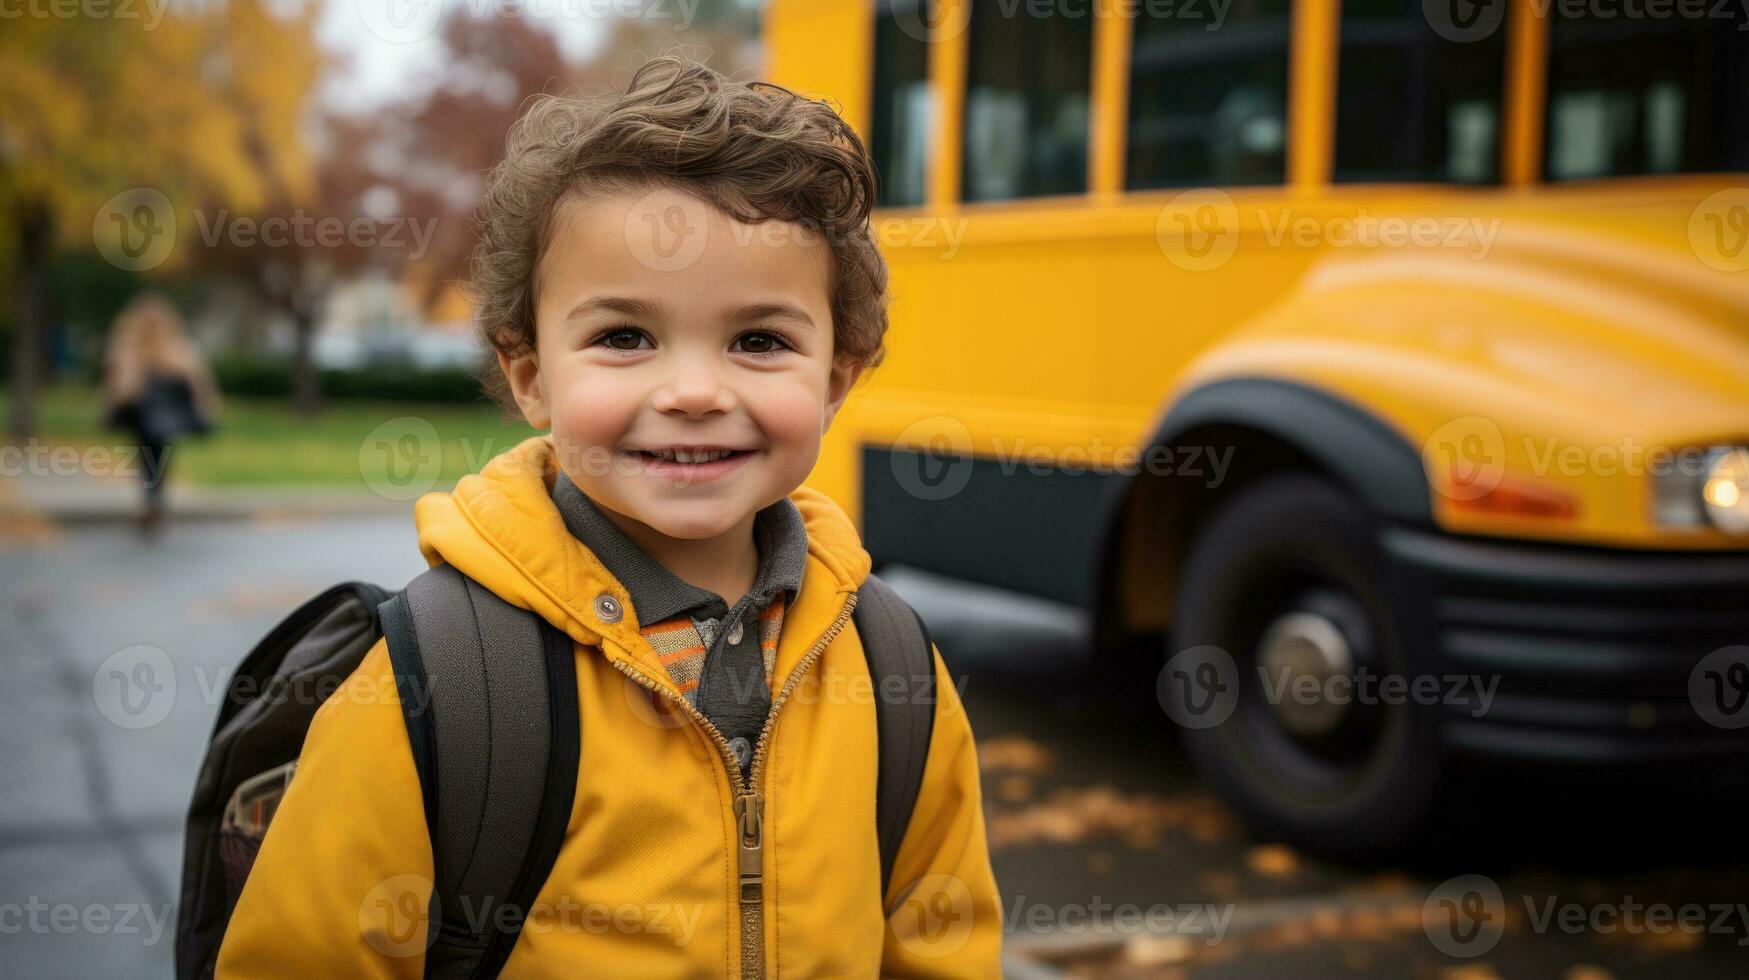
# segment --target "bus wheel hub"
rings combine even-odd
[[[1262,696],[1282,728],[1296,737],[1311,738],[1327,735],[1335,730],[1349,710],[1355,690],[1352,680],[1355,667],[1352,649],[1342,630],[1331,620],[1317,613],[1301,611],[1282,616],[1269,626],[1261,639],[1258,658]],[[1347,683],[1330,683],[1340,677]]]

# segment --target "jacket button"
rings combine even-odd
[[[595,614],[603,621],[609,623],[619,622],[623,614],[622,606],[613,596],[604,593],[596,597],[594,601]]]

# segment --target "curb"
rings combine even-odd
[[[337,491],[321,488],[290,490],[281,488],[260,492],[171,487],[166,497],[166,519],[172,522],[193,522],[307,520],[410,515],[412,501],[394,500],[357,490]],[[45,522],[67,526],[98,526],[136,523],[144,507],[137,488],[129,487],[126,493],[52,492],[66,488],[36,488],[34,493],[20,492],[20,487],[0,488],[0,522]]]
[[[1068,975],[1060,970],[1031,958],[1021,951],[1010,951],[1005,948],[1001,961],[1001,975],[1007,980],[1064,980]]]

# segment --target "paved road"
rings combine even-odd
[[[1679,785],[1632,789],[1576,783],[1509,786],[1455,829],[1449,859],[1416,870],[1337,867],[1246,836],[1180,761],[1149,698],[1096,695],[1077,685],[1081,665],[1063,617],[1041,614],[1021,623],[995,599],[911,582],[940,642],[962,681],[981,749],[990,833],[1017,976],[1302,977],[1349,973],[1386,977],[1702,977],[1749,973],[1749,871],[1738,814],[1684,799]],[[0,541],[0,812],[0,976],[165,976],[171,969],[174,889],[180,873],[181,821],[224,677],[253,641],[297,603],[343,577],[397,586],[423,568],[408,519],[361,516],[337,521],[195,522],[147,545],[124,526],[47,529]],[[1475,873],[1500,890],[1498,934],[1483,930],[1451,954],[1435,945],[1421,915],[1443,881]],[[132,715],[107,687],[105,665],[140,656],[140,645],[162,651],[176,680]],[[1709,930],[1669,930],[1635,908],[1703,906]]]
[[[149,545],[124,525],[42,531],[0,545],[0,787],[0,975],[86,977],[167,976],[172,968],[173,927],[167,919],[180,875],[182,821],[225,677],[249,646],[292,607],[332,583],[348,576],[398,586],[423,568],[411,520],[375,518],[329,522],[213,522],[182,525]],[[142,645],[161,649],[174,667],[174,689],[161,691],[137,718],[118,711],[110,692],[93,687],[101,665],[115,654]]]

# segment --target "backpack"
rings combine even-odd
[[[435,869],[426,977],[496,977],[517,940],[521,922],[553,867],[571,811],[578,767],[580,725],[572,639],[535,614],[510,605],[448,564],[428,569],[397,594],[359,581],[333,586],[286,617],[242,661],[229,683],[195,787],[187,822],[175,957],[178,980],[212,976],[225,931],[276,808],[292,778],[305,734],[321,701],[332,694],[382,636],[386,636],[422,791]],[[934,657],[927,629],[910,605],[870,574],[852,611],[876,690],[879,763],[876,815],[884,896],[922,781],[934,720]],[[498,637],[488,657],[481,636]]]

